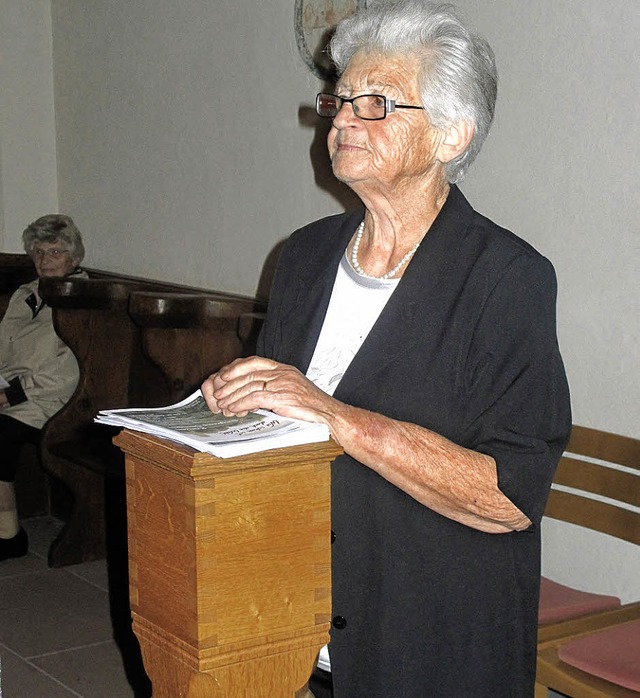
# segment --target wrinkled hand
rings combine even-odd
[[[234,415],[243,416],[252,410],[265,409],[282,416],[308,421],[330,424],[331,417],[342,404],[319,389],[295,367],[279,363],[272,360],[254,356],[244,359],[237,359],[206,379],[201,388],[204,398],[212,412],[230,416]]]

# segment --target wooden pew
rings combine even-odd
[[[243,346],[243,356],[250,356],[255,354],[256,350],[257,340],[263,324],[266,318],[266,304],[264,309],[258,309],[252,312],[243,314],[240,318],[238,325],[238,334]]]
[[[100,278],[71,283],[61,280],[44,283],[41,290],[54,310],[54,323],[59,335],[73,349],[82,370],[78,388],[68,404],[46,427],[43,460],[47,469],[65,482],[74,494],[74,509],[64,530],[49,551],[49,564],[59,566],[106,555],[108,564],[111,615],[116,643],[120,649],[130,684],[141,698],[150,695],[150,683],[143,666],[138,642],[132,631],[129,599],[126,504],[123,455],[111,442],[115,430],[92,423],[99,409],[167,404],[191,392],[210,371],[240,355],[243,345],[238,336],[240,316],[255,307],[254,301],[225,294],[155,292],[137,281]],[[257,328],[255,319],[246,316],[242,323],[242,336],[247,344],[253,341]]]
[[[124,466],[120,453],[110,443],[115,431],[94,425],[93,420],[99,409],[129,406],[134,381],[145,381],[145,390],[136,391],[145,395],[144,407],[162,404],[168,399],[168,391],[161,373],[146,361],[141,350],[139,331],[128,315],[129,294],[133,291],[145,288],[145,284],[101,279],[62,279],[41,279],[40,294],[52,309],[55,330],[76,356],[80,369],[79,383],[67,405],[48,421],[43,430],[40,450],[42,466],[50,474],[62,482],[72,495],[73,501],[64,527],[52,545],[49,554],[49,565],[56,567],[105,557],[105,477],[124,479]]]
[[[130,295],[129,312],[136,324],[141,328],[144,352],[161,369],[167,380],[172,402],[177,402],[199,388],[204,378],[227,363],[249,351],[256,331],[257,319],[251,324],[248,319],[254,306],[253,301],[232,299],[214,294],[196,293],[135,292]]]
[[[61,513],[68,521],[49,551],[49,565],[60,566],[104,557],[107,543],[105,521],[122,514],[125,500],[116,493],[124,481],[124,463],[121,453],[110,442],[116,431],[92,422],[98,411],[111,408],[159,406],[176,401],[197,387],[204,376],[242,353],[243,344],[238,335],[239,317],[255,309],[256,301],[230,294],[207,292],[171,293],[159,282],[104,276],[85,279],[43,279],[40,285],[41,295],[52,308],[55,329],[77,358],[80,368],[79,384],[68,404],[48,422],[43,431],[41,456],[44,469],[62,482],[71,493],[73,501],[70,510]],[[243,330],[247,342],[251,341],[256,328],[245,320]],[[111,492],[114,512],[105,507],[105,486]]]

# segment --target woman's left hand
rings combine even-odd
[[[237,359],[206,379],[202,385],[202,391],[204,398],[212,412],[230,416],[234,415],[243,416],[252,410],[265,409],[285,417],[329,424],[331,416],[342,404],[319,389],[295,367],[279,363],[272,360],[254,356],[246,359]]]

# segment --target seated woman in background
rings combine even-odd
[[[71,351],[56,334],[53,326],[51,310],[38,295],[39,278],[87,275],[78,268],[84,256],[84,248],[80,232],[70,217],[53,213],[40,218],[28,226],[23,234],[24,249],[33,260],[38,278],[16,290],[0,323],[0,375],[8,385],[0,390],[0,533],[0,561],[25,555],[28,549],[28,539],[25,531],[19,526],[15,496],[14,483],[21,447],[26,442],[35,440],[46,421],[63,407],[75,390],[79,376],[78,364]]]

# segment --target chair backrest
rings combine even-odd
[[[574,425],[569,443],[556,472],[553,485],[545,512],[546,516],[605,533],[636,544],[640,544],[640,440],[611,433]]]

